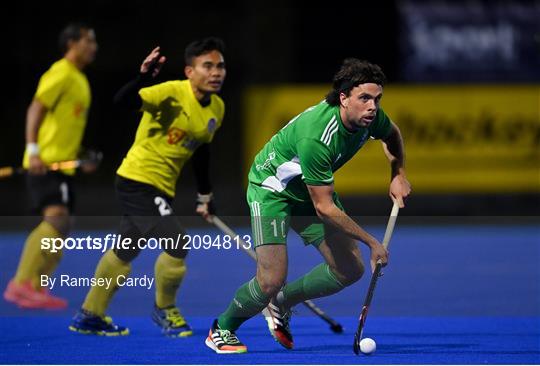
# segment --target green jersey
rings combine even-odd
[[[318,104],[309,108],[294,118],[276,134],[270,140],[256,156],[248,177],[250,183],[297,201],[311,200],[306,185],[328,185],[333,183],[334,178],[333,173],[351,159],[366,142],[368,138],[377,139],[385,138],[391,130],[391,122],[380,107],[376,116],[369,126],[352,133],[345,128],[341,120],[339,106],[330,106],[325,100]]]

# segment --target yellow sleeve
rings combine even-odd
[[[217,113],[218,119],[217,124],[217,128],[219,128],[222,124],[224,117],[225,109],[225,105],[222,99],[218,96],[217,97],[217,103],[218,109]]]
[[[175,92],[174,82],[165,82],[163,83],[157,84],[149,87],[143,88],[139,90],[139,94],[143,102],[142,111],[151,111],[160,106],[160,104],[168,98],[174,98]]]
[[[34,98],[37,99],[45,106],[49,109],[52,109],[57,102],[61,95],[64,89],[64,85],[65,85],[68,78],[68,74],[64,72],[60,69],[51,69],[41,76]]]
[[[223,102],[221,104],[221,112],[219,120],[219,125],[220,127],[223,121],[225,112],[225,106]]]

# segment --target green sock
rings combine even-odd
[[[218,323],[220,328],[234,331],[238,329],[242,323],[262,311],[268,304],[270,300],[261,290],[256,278],[254,278],[243,285],[236,291],[235,296],[226,311],[219,316]]]
[[[283,297],[282,299],[278,298],[284,306],[291,307],[305,300],[327,296],[338,292],[344,288],[345,286],[339,282],[326,263],[322,263],[314,268],[308,273],[285,286],[282,291]]]

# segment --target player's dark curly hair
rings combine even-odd
[[[68,51],[68,45],[69,41],[79,41],[83,35],[83,33],[89,30],[94,29],[87,24],[80,22],[74,22],[68,24],[61,32],[58,38],[58,45],[63,55]]]
[[[184,55],[184,60],[186,65],[191,65],[194,58],[212,51],[216,50],[223,54],[225,49],[225,45],[223,41],[219,38],[215,37],[208,37],[201,40],[197,40],[192,42],[186,47]]]
[[[354,58],[347,58],[344,61],[339,71],[335,75],[333,79],[333,88],[326,96],[327,103],[333,106],[336,106],[340,104],[339,94],[344,92],[347,96],[353,88],[361,84],[368,83],[374,83],[383,86],[386,81],[386,77],[380,67],[367,61]]]

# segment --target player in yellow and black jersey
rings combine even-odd
[[[209,145],[222,122],[224,114],[224,103],[216,93],[220,91],[226,72],[223,55],[224,43],[215,37],[193,42],[185,49],[185,70],[186,80],[176,80],[148,86],[159,72],[166,59],[160,53],[159,47],[155,48],[142,63],[139,75],[119,91],[115,97],[116,104],[139,110],[143,113],[134,142],[117,171],[116,190],[123,212],[119,233],[136,241],[141,237],[175,237],[184,230],[173,214],[171,203],[175,194],[175,185],[184,164],[192,157],[198,189],[196,212],[206,218],[213,213],[212,194],[208,171],[209,161]],[[156,260],[155,267],[156,295],[152,318],[167,336],[178,337],[190,336],[193,332],[176,306],[176,295],[186,270],[184,260],[188,252],[181,245],[177,248],[166,247]],[[87,334],[125,335],[129,333],[127,328],[115,325],[105,314],[108,305],[117,287],[108,288],[95,286],[88,293],[80,311],[75,316],[70,326],[71,330]],[[106,253],[99,262],[95,274],[96,278],[112,279],[114,285],[117,277],[130,273],[131,262],[141,251],[135,246],[129,249],[115,249]]]
[[[67,306],[66,300],[50,295],[40,284],[40,275],[52,275],[60,260],[61,252],[52,253],[41,249],[41,238],[65,237],[69,230],[69,216],[72,212],[74,199],[71,180],[75,170],[49,171],[46,167],[52,163],[77,159],[91,101],[90,85],[82,69],[93,62],[97,49],[97,44],[94,30],[85,24],[74,23],[67,26],[60,34],[59,43],[64,57],[53,64],[42,76],[32,101],[27,111],[26,124],[26,148],[22,165],[28,170],[27,184],[34,211],[44,216],[43,220],[28,236],[15,276],[10,282],[4,293],[4,298],[23,308],[61,309]]]

